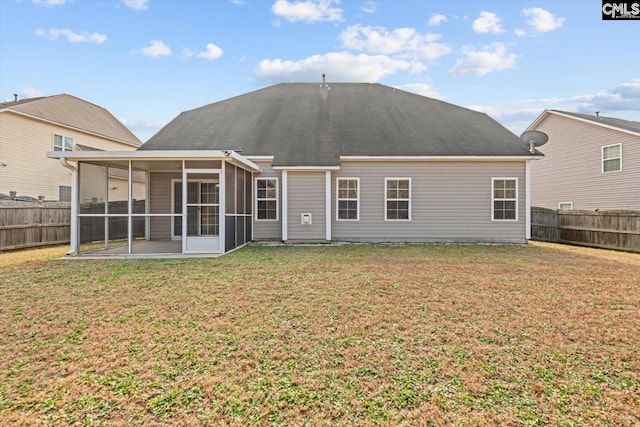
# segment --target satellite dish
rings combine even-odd
[[[534,130],[530,131],[525,131],[521,136],[522,141],[529,144],[529,150],[533,155],[535,152],[535,148],[544,145],[548,140],[548,136],[546,133],[539,131]]]

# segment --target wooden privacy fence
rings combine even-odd
[[[70,242],[70,202],[42,202],[0,201],[0,251],[66,243]]]
[[[568,210],[556,210],[537,207],[531,207],[531,240],[572,244],[584,246],[640,252],[640,211],[590,211]]]
[[[12,201],[0,201],[0,252],[9,250],[68,243],[70,242],[70,202],[24,202]],[[82,242],[97,241],[105,240],[105,226],[104,218],[93,217],[80,220],[80,238]],[[126,239],[128,234],[128,221],[126,217],[110,217],[109,222],[109,239]],[[105,214],[105,203],[83,204],[81,210],[83,214]],[[128,207],[128,201],[109,202],[109,213],[126,215]],[[145,235],[145,219],[139,217],[133,219],[133,235],[137,237]],[[145,200],[133,201],[133,213],[144,214],[145,210]]]

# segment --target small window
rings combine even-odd
[[[71,187],[69,186],[64,186],[60,185],[59,188],[59,196],[58,200],[62,202],[70,202],[71,200]]]
[[[559,209],[562,210],[572,210],[573,208],[573,203],[571,202],[560,202],[559,205]]]
[[[57,134],[53,134],[53,151],[73,151],[73,138],[71,137],[61,135]]]
[[[403,220],[411,220],[411,180],[408,178],[385,178],[385,219],[390,221]]]
[[[258,178],[256,181],[256,220],[278,220],[278,178]]]
[[[497,221],[517,221],[517,207],[518,203],[517,196],[517,178],[492,178],[492,220]]]
[[[621,144],[616,144],[602,147],[602,158],[603,162],[602,169],[603,173],[610,172],[622,171],[622,149]]]
[[[352,220],[356,221],[359,220],[359,178],[337,178],[337,220]]]

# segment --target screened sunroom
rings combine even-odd
[[[48,152],[47,157],[58,158],[72,172],[71,255],[91,254],[102,255],[221,254],[243,245],[252,239],[252,175],[261,168],[235,152],[214,150],[181,152],[167,151],[105,152]]]

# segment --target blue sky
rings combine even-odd
[[[603,21],[601,0],[471,0],[0,0],[0,99],[12,100],[15,92],[22,98],[68,93],[107,108],[144,142],[181,112],[282,82],[320,82],[325,72],[328,82],[377,82],[485,112],[519,135],[545,108],[592,113],[640,121],[640,21]]]

